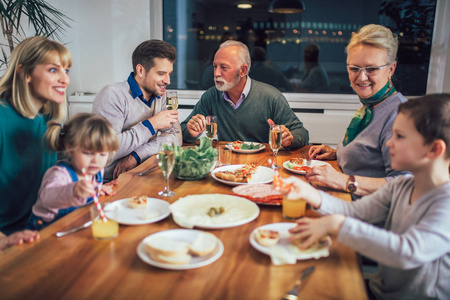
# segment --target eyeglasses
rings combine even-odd
[[[374,76],[378,74],[380,70],[390,65],[391,64],[387,64],[379,67],[368,67],[362,68],[355,66],[351,65],[347,65],[348,72],[353,75],[359,75],[362,69],[366,76]]]

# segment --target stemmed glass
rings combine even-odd
[[[158,160],[158,164],[163,173],[165,180],[165,187],[163,191],[157,192],[161,196],[172,196],[176,194],[169,189],[169,178],[174,166],[175,157],[174,150],[174,142],[162,142],[160,145],[159,152],[157,156]]]
[[[282,135],[282,129],[281,125],[272,125],[270,126],[269,139],[269,145],[273,152],[274,161],[273,168],[278,169],[281,167],[277,165],[277,155],[278,151],[281,147]]]
[[[217,132],[217,117],[211,115],[206,117],[206,136],[210,139],[211,143]]]
[[[167,91],[166,94],[166,106],[167,110],[177,110],[178,108],[178,99],[177,92],[175,91]],[[173,123],[170,130],[171,133],[173,133]]]

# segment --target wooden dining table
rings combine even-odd
[[[243,225],[216,230],[200,229],[210,232],[222,241],[224,248],[223,254],[217,261],[199,268],[184,270],[169,270],[152,266],[140,259],[137,254],[137,247],[144,238],[157,232],[173,229],[180,229],[171,216],[155,223],[140,225],[120,225],[119,234],[116,238],[108,241],[98,241],[93,238],[90,228],[58,238],[54,233],[81,225],[90,219],[88,206],[80,208],[40,231],[41,238],[33,243],[14,246],[0,253],[0,299],[231,299],[280,299],[285,293],[293,288],[295,282],[308,267],[314,266],[315,270],[300,288],[300,299],[367,299],[361,270],[357,253],[333,240],[329,256],[318,259],[298,260],[296,264],[274,265],[269,256],[256,250],[249,242],[249,236],[254,229],[262,225],[288,221],[283,218],[281,206],[259,205],[260,213],[256,219]],[[144,176],[137,175],[158,163],[154,155],[137,167],[119,176],[116,196],[100,196],[100,202],[110,202],[135,196],[145,195],[172,203],[185,196],[200,194],[231,194],[232,186],[218,182],[209,175],[204,179],[193,181],[176,179],[173,174],[170,178],[170,188],[176,192],[175,196],[165,198],[158,195],[165,183],[161,170],[158,168]],[[273,156],[269,147],[254,154],[232,153],[232,164],[242,164],[255,162],[265,167]],[[280,165],[285,161],[294,157],[306,158],[309,145],[295,151],[279,151],[277,160]],[[344,200],[351,201],[349,193],[327,190],[325,191]],[[304,176],[292,173],[282,167],[279,172],[282,177],[296,176],[304,180]],[[334,168],[339,169],[336,161],[328,161]],[[223,146],[222,142],[216,142],[214,146]]]

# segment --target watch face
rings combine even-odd
[[[354,182],[350,182],[349,184],[348,182],[348,187],[347,187],[350,192],[352,193],[356,191],[357,187]]]

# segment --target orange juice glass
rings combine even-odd
[[[101,218],[97,208],[95,205],[90,207],[91,219],[93,222],[91,228],[94,239],[99,240],[109,240],[114,238],[118,236],[119,232],[119,226],[118,222],[108,218],[106,218],[106,222]],[[113,212],[116,213],[118,212]]]
[[[293,220],[298,219],[304,216],[305,215],[306,205],[306,201],[302,199],[288,199],[287,197],[283,195],[282,208],[283,217],[289,220]]]

